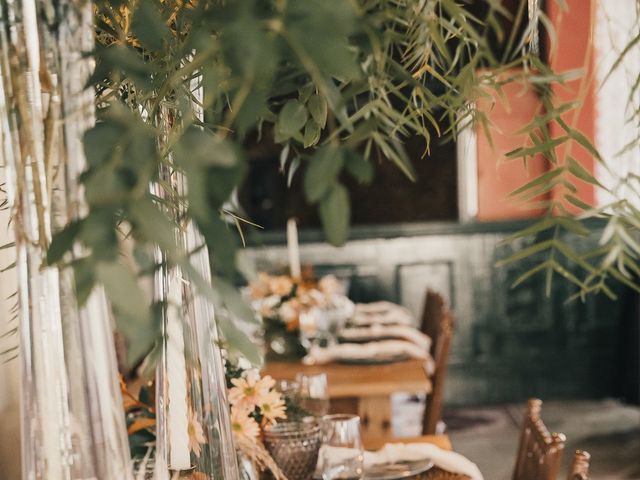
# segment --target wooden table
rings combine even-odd
[[[379,365],[358,365],[332,364],[308,366],[297,362],[268,362],[263,372],[277,379],[295,379],[296,373],[327,373],[329,394],[331,402],[331,413],[357,413],[361,418],[362,433],[364,439],[387,438],[392,436],[391,421],[391,395],[397,392],[414,393],[431,393],[431,382],[427,376],[423,362],[419,360],[410,360],[401,362]]]

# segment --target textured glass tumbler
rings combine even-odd
[[[309,480],[316,468],[321,441],[321,433],[320,426],[315,423],[291,422],[277,423],[264,434],[264,442],[267,449],[276,463],[284,473],[288,480]]]
[[[328,383],[326,373],[314,374],[297,373],[296,377],[296,381],[299,385],[299,398],[301,407],[312,415],[319,417],[325,416],[329,411],[330,403],[328,391]]]
[[[361,438],[360,419],[357,415],[339,414],[323,416],[322,423],[322,431],[323,443],[320,455],[320,468],[323,480],[354,480],[363,478],[363,465],[364,455]]]

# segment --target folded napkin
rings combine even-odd
[[[374,465],[389,464],[405,461],[416,461],[426,459],[431,459],[437,467],[448,472],[465,475],[469,476],[472,480],[483,480],[483,476],[475,463],[472,462],[462,455],[455,452],[444,450],[433,444],[427,443],[388,443],[381,449],[376,452],[364,452],[364,469]]]
[[[327,347],[323,347],[313,346],[303,360],[304,364],[326,364],[334,361],[349,360],[386,359],[391,359],[404,356],[410,358],[425,360],[427,372],[432,371],[434,362],[427,350],[422,348],[411,342],[400,340],[384,340],[386,341],[372,342],[362,344],[346,343],[338,344]]]
[[[339,336],[346,340],[365,340],[379,338],[397,338],[411,342],[415,344],[426,351],[429,351],[431,347],[431,341],[430,337],[424,334],[415,328],[407,325],[391,325],[375,324],[368,326],[344,328],[339,332]]]
[[[415,325],[414,317],[409,310],[401,306],[386,301],[384,302],[376,302],[369,304],[357,304],[352,317],[350,323],[357,326],[377,324],[386,324]]]
[[[378,301],[376,302],[364,303],[360,303],[356,305],[356,311],[361,313],[368,314],[383,314],[389,311],[399,309],[405,309],[397,304],[387,301]]]

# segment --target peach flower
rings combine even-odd
[[[285,412],[286,408],[284,400],[281,394],[276,391],[271,391],[266,395],[264,396],[258,406],[266,423],[268,424],[275,423],[277,419],[286,419],[287,417]]]
[[[290,277],[284,276],[274,276],[276,277],[271,277],[268,281],[269,288],[272,293],[281,297],[289,295],[293,291],[294,284]]]
[[[235,406],[231,407],[231,429],[235,437],[253,440],[257,438],[260,432],[259,426],[254,418],[250,417],[249,412],[242,408]]]
[[[230,381],[234,385],[229,391],[228,399],[232,405],[250,412],[257,406],[275,385],[275,381],[272,377],[268,376],[261,378],[256,370],[248,370],[239,378],[235,378]]]
[[[201,445],[207,443],[206,437],[204,435],[203,429],[201,424],[197,419],[195,414],[192,409],[189,409],[188,424],[189,444],[189,448],[199,459],[201,452]]]

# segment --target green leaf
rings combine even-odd
[[[116,259],[119,253],[116,232],[117,227],[115,221],[113,211],[107,208],[94,208],[89,216],[84,219],[77,234],[78,238],[91,250],[93,257],[111,261]]]
[[[96,267],[96,277],[103,284],[110,301],[114,307],[127,316],[143,323],[149,320],[149,304],[144,293],[140,287],[133,272],[120,263],[112,263],[100,262]]]
[[[557,217],[553,216],[548,216],[536,221],[534,224],[533,224],[525,228],[514,233],[505,239],[503,243],[508,243],[512,242],[517,239],[526,237],[537,234],[548,229],[553,227],[557,225]]]
[[[550,263],[550,259],[543,262],[524,272],[519,276],[516,279],[511,285],[512,288],[515,288],[534,275],[539,272],[546,269],[551,268]]]
[[[290,188],[293,180],[293,178],[301,163],[301,159],[299,156],[295,156],[292,160],[288,170],[287,177],[287,187]]]
[[[212,259],[212,265],[220,272],[229,277],[233,276],[235,270],[237,251],[237,239],[232,230],[218,215],[216,215],[197,223],[206,242]]]
[[[176,146],[177,159],[182,163],[186,165],[204,165],[222,167],[232,167],[237,165],[239,161],[239,154],[237,149],[233,143],[215,138],[213,135],[198,127],[192,126],[183,135],[177,148]]]
[[[319,208],[319,213],[327,239],[330,243],[336,246],[343,245],[348,238],[350,219],[350,204],[348,194],[346,188],[337,182],[331,189],[327,195],[322,198]]]
[[[504,259],[499,260],[496,264],[498,267],[513,263],[520,260],[543,251],[554,246],[556,242],[552,239],[533,244],[523,249],[517,251],[508,257]]]
[[[564,143],[569,139],[568,135],[556,138],[547,140],[543,142],[536,143],[536,145],[532,147],[526,147],[528,148],[520,147],[508,152],[504,155],[508,158],[518,158],[532,156],[539,154],[546,154],[551,151],[556,147]]]
[[[298,98],[301,102],[306,103],[309,99],[316,91],[315,85],[312,83],[308,83],[302,87],[298,90]]]
[[[228,345],[232,347],[240,353],[256,367],[260,367],[264,362],[259,349],[251,339],[235,325],[234,321],[226,316],[220,315],[217,324],[222,334]]]
[[[287,2],[284,30],[292,37],[292,42],[300,52],[304,52],[304,57],[300,61],[307,66],[310,62],[319,70],[337,78],[350,79],[357,79],[361,74],[354,50],[350,47],[348,38],[358,27],[356,11],[353,4],[339,0],[307,0]]]
[[[75,240],[82,226],[82,221],[75,221],[70,223],[61,230],[53,235],[51,243],[47,252],[47,264],[51,265],[59,261],[63,257],[65,253],[71,251]]]
[[[374,141],[381,150],[384,155],[395,163],[408,178],[412,181],[416,181],[416,173],[413,165],[407,155],[402,144],[396,139],[392,138],[388,140],[381,134],[378,132],[374,132],[371,136]]]
[[[138,3],[138,7],[134,13],[131,28],[132,32],[146,48],[153,50],[160,50],[163,46],[163,40],[169,35],[169,31],[160,12],[155,7],[155,2],[147,1],[143,0]]]
[[[176,227],[169,219],[165,213],[161,211],[161,207],[154,204],[149,197],[133,203],[130,207],[129,213],[136,226],[148,241],[152,241],[159,245],[163,250],[172,252],[177,249],[174,231]]]
[[[303,137],[303,145],[305,149],[316,144],[320,138],[321,130],[320,126],[316,122],[312,117],[306,123],[304,132]]]
[[[0,245],[0,250],[9,249],[15,247],[15,242],[10,242],[1,246]]]
[[[568,194],[563,197],[568,201],[568,202],[579,208],[583,210],[591,210],[593,207],[583,201],[574,195]]]
[[[89,166],[96,166],[102,164],[110,158],[115,148],[121,140],[123,133],[123,129],[118,125],[113,122],[106,121],[97,124],[92,128],[86,131],[84,137],[84,151]]]
[[[132,80],[140,90],[146,90],[150,88],[151,84],[151,65],[145,62],[142,56],[132,48],[125,46],[115,44],[105,48],[98,49],[98,56],[103,62],[114,70],[122,72],[124,77]]]
[[[586,182],[597,186],[601,186],[600,182],[573,157],[569,156],[567,160],[568,170],[576,177]]]
[[[281,135],[285,137],[291,137],[301,130],[307,121],[308,115],[307,109],[302,103],[297,100],[289,100],[284,106],[279,113],[276,128]]]
[[[358,182],[365,184],[369,184],[372,182],[374,175],[374,168],[372,164],[359,154],[351,150],[346,150],[345,153],[346,160],[345,164],[345,168]]]
[[[550,170],[539,176],[522,186],[510,193],[509,196],[516,196],[533,188],[536,187],[547,184],[565,172],[565,167],[561,167]]]
[[[238,289],[231,284],[219,277],[214,277],[212,280],[212,286],[220,296],[221,301],[231,314],[232,314],[237,318],[251,324],[257,325],[261,324],[254,310],[244,299]]]
[[[152,312],[149,306],[149,300],[139,285],[133,272],[121,264],[100,262],[95,269],[96,277],[103,285],[108,298],[113,308],[118,330],[122,332],[127,340],[127,348],[128,362],[132,364],[150,351],[156,340],[159,330],[158,322],[161,317],[157,311]]]
[[[320,200],[325,194],[336,179],[342,168],[344,163],[344,158],[342,151],[330,145],[326,145],[318,150],[311,159],[304,178],[304,189],[306,198],[310,203],[314,203]]]
[[[327,109],[327,103],[325,99],[319,95],[315,94],[309,98],[307,105],[310,113],[312,117],[320,128],[324,128],[326,124],[328,110]]]
[[[80,259],[72,263],[72,267],[74,272],[75,290],[78,303],[81,307],[84,305],[92,292],[96,281],[93,263],[88,259]]]
[[[587,228],[583,226],[581,222],[571,217],[558,217],[557,220],[559,225],[560,225],[566,230],[579,236],[588,236],[590,232]]]
[[[5,267],[4,267],[0,269],[0,273],[4,273],[16,267],[16,263],[15,261],[13,262]]]

